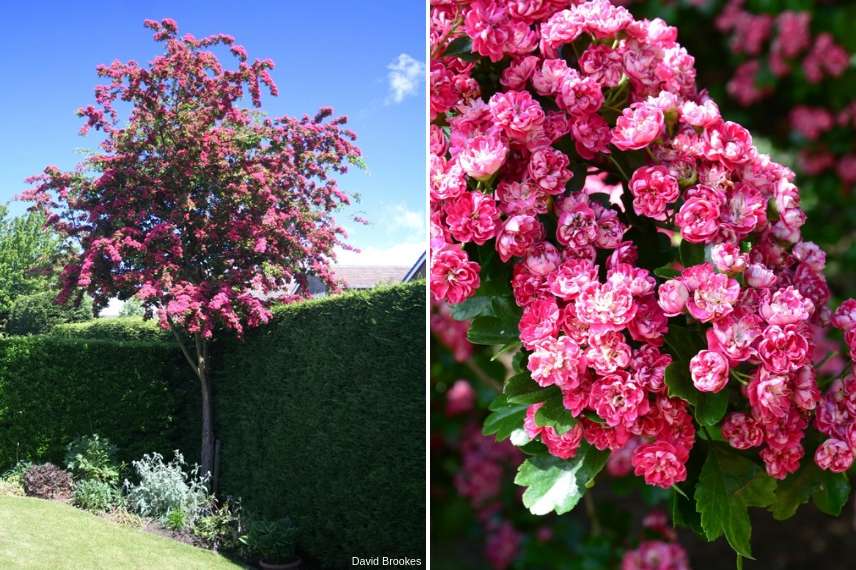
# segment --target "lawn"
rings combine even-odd
[[[0,496],[0,568],[107,569],[238,569],[242,567],[217,554],[140,530],[124,527],[64,504],[32,498]]]

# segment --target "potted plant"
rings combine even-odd
[[[296,543],[298,530],[289,517],[273,520],[254,520],[249,523],[246,535],[241,537],[240,541],[244,546],[249,558],[257,559],[261,568],[267,570],[295,570],[301,568],[303,562],[296,554]]]

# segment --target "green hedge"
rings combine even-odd
[[[21,458],[62,462],[65,444],[82,434],[100,433],[118,445],[124,460],[136,459],[146,452],[171,450],[183,442],[185,426],[181,426],[187,390],[196,390],[196,386],[185,372],[173,346],[162,343],[125,342],[69,339],[44,335],[0,338],[0,473]]]
[[[350,567],[351,556],[425,556],[425,285],[417,283],[335,296],[277,308],[272,323],[249,333],[243,341],[225,340],[213,349],[216,435],[221,441],[220,494],[238,496],[247,510],[264,517],[291,516],[301,527],[300,549],[316,564],[334,568]],[[199,457],[198,386],[174,344],[125,339],[163,339],[158,328],[131,317],[57,326],[50,335],[0,339],[0,472],[18,457],[60,461],[65,443],[79,435],[98,432],[118,444],[126,461],[148,452],[181,448],[189,459]]]
[[[325,566],[339,568],[350,567],[351,556],[403,555],[425,557],[425,287],[417,283],[337,296],[279,308],[272,324],[249,335],[244,342],[229,342],[223,347],[215,384],[216,420],[222,447],[220,488],[224,493],[240,496],[246,509],[270,517],[289,515],[300,525],[302,548]]]
[[[51,291],[20,296],[12,303],[9,318],[5,326],[6,332],[13,335],[41,334],[49,331],[53,327],[62,323],[70,323],[89,320],[93,317],[92,305],[88,298],[84,299],[80,306],[76,307],[70,302],[64,305],[59,305],[54,302],[58,293]]]
[[[116,317],[114,318],[104,318],[77,323],[60,324],[53,327],[49,333],[53,336],[58,336],[68,338],[104,339],[132,341],[162,341],[171,343],[173,339],[170,333],[160,328],[156,320],[145,320],[141,317]]]

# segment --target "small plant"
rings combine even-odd
[[[250,522],[247,534],[239,539],[244,546],[245,554],[250,558],[256,558],[269,563],[285,563],[296,559],[296,545],[298,530],[290,518],[286,517],[275,520],[255,520]]]
[[[68,444],[65,460],[66,466],[78,479],[91,479],[114,484],[119,481],[120,467],[116,457],[117,453],[116,446],[97,434],[89,436],[80,436]]]
[[[208,547],[215,550],[234,550],[238,548],[242,530],[241,521],[241,509],[240,502],[227,500],[208,513],[198,518],[193,529],[193,534],[198,538]]]
[[[106,513],[106,517],[110,520],[121,526],[132,528],[143,528],[147,521],[135,513],[129,511],[124,504],[113,508]]]
[[[78,482],[75,486],[73,497],[73,503],[79,508],[95,512],[101,512],[106,511],[120,504],[122,499],[120,490],[113,484],[95,479],[86,479]]]
[[[72,478],[68,472],[51,463],[30,466],[25,472],[23,479],[23,486],[27,495],[47,499],[66,499],[72,494]]]
[[[28,461],[20,460],[15,465],[0,476],[0,480],[23,485],[23,477],[25,472],[32,466],[32,462]]]
[[[185,462],[182,454],[176,450],[174,459],[167,463],[161,454],[145,454],[141,460],[131,462],[140,482],[135,484],[125,481],[125,486],[129,508],[142,516],[156,518],[166,524],[171,512],[180,511],[186,516],[185,526],[193,524],[202,511],[210,505],[211,499],[206,485],[208,480],[207,476],[200,476],[198,466],[194,466],[189,472],[185,471]]]
[[[0,496],[21,496],[25,495],[24,489],[20,482],[3,479],[0,479]]]
[[[188,525],[188,515],[184,511],[180,509],[169,510],[165,517],[164,522],[165,526],[171,530],[176,531],[183,531]]]

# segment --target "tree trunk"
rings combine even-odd
[[[197,362],[197,375],[200,382],[202,413],[201,456],[200,461],[201,473],[213,478],[214,468],[214,450],[215,440],[214,436],[212,390],[208,373],[207,353],[208,343],[196,334]],[[213,480],[209,483],[213,486]]]

